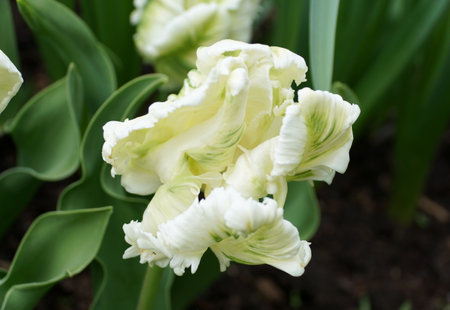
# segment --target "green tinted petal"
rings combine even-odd
[[[303,273],[305,265],[309,262],[311,255],[308,243],[300,240],[297,229],[290,223],[282,218],[282,210],[274,200],[268,198],[261,202],[251,199],[245,199],[235,190],[231,188],[215,188],[207,198],[200,201],[196,200],[183,212],[172,220],[159,225],[157,233],[149,234],[136,222],[128,224],[126,231],[131,248],[127,251],[127,256],[136,256],[141,248],[141,262],[157,263],[166,264],[170,261],[170,267],[179,275],[184,274],[184,269],[190,266],[193,273],[197,268],[201,257],[209,246],[218,257],[222,270],[226,268],[231,260],[247,264],[269,264],[297,277]]]
[[[276,139],[272,139],[263,143],[251,150],[244,150],[244,153],[237,158],[236,164],[228,169],[224,175],[224,177],[226,184],[238,190],[244,197],[256,199],[264,197],[268,194],[268,189],[270,180],[269,176],[273,166],[272,164],[271,155],[276,144]]]
[[[4,53],[0,49],[0,113],[4,110],[12,97],[16,94],[20,87],[23,81],[21,74],[14,65]]]
[[[187,209],[197,198],[200,192],[201,186],[201,179],[190,175],[181,175],[170,182],[166,183],[159,187],[144,213],[142,222],[144,231],[151,233],[156,233],[158,225],[174,218]]]
[[[288,108],[281,128],[279,141],[274,157],[274,167],[272,174],[276,176],[285,175],[288,180],[321,180],[331,183],[335,172],[344,173],[349,161],[349,150],[353,140],[352,125],[356,120],[360,111],[358,105],[353,105],[343,100],[339,95],[335,95],[325,91],[314,91],[308,88],[300,89],[298,94],[299,104]]]
[[[132,23],[137,24],[137,31],[134,38],[140,54],[149,62],[154,62],[158,71],[171,77],[172,86],[181,85],[185,75],[191,69],[195,67],[196,53],[197,48],[201,46],[207,46],[226,38],[246,41],[250,40],[253,21],[258,11],[259,5],[259,0],[221,1],[205,1],[154,0],[145,5],[139,1],[135,2],[136,9],[131,16]]]

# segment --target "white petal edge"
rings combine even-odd
[[[5,109],[11,99],[18,91],[23,82],[21,74],[8,57],[0,50],[0,113]]]
[[[298,103],[287,108],[280,132],[279,142],[274,153],[274,168],[271,175],[292,177],[291,180],[321,180],[331,184],[335,172],[344,173],[349,161],[349,151],[353,140],[352,127],[360,112],[359,106],[344,101],[341,96],[324,91],[314,91],[308,88],[303,88],[298,93]]]
[[[279,208],[274,200],[267,198],[262,202],[251,199],[245,199],[235,190],[231,188],[215,188],[206,199],[194,202],[184,213],[172,220],[159,225],[156,236],[143,231],[137,233],[126,226],[138,227],[139,223],[135,222],[124,225],[124,232],[131,231],[134,237],[126,236],[127,242],[131,245],[131,249],[126,251],[134,255],[140,251],[141,262],[163,266],[169,264],[177,275],[183,274],[185,268],[191,267],[191,271],[195,272],[204,252],[210,247],[218,257],[222,271],[227,267],[231,259],[250,264],[269,264],[294,276],[299,276],[304,272],[304,268],[311,258],[311,253],[308,242],[300,240],[297,229],[289,222],[282,218],[283,209]]]

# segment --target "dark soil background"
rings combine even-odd
[[[216,309],[256,309],[261,310],[282,309],[357,309],[361,300],[370,301],[372,309],[397,309],[405,302],[410,302],[413,309],[450,309],[450,130],[446,133],[433,164],[424,193],[418,204],[418,210],[414,221],[410,227],[403,227],[389,219],[386,214],[391,187],[392,147],[395,128],[388,124],[372,134],[361,138],[355,142],[351,152],[351,161],[346,174],[336,176],[331,186],[320,184],[317,189],[322,215],[321,224],[312,241],[313,258],[302,277],[294,278],[269,266],[246,266],[234,264],[225,272],[219,280],[193,302],[189,309],[209,310]],[[54,209],[59,193],[77,177],[60,182],[44,184],[6,237],[0,240],[0,267],[8,268],[19,243],[30,224],[41,213]],[[72,278],[61,281],[47,293],[36,309],[88,309],[92,298],[92,289],[89,270]],[[24,79],[37,80],[36,89],[43,88],[48,82],[38,59],[36,46],[28,29],[20,19],[16,18]],[[15,165],[15,152],[14,145],[9,137],[0,137],[0,172]]]

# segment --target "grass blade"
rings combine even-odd
[[[310,27],[309,32],[310,54],[310,65],[313,85],[315,89],[326,90],[330,90],[333,72],[334,46],[335,42],[336,24],[339,5],[339,0],[322,0],[320,1],[311,1],[310,6]]]

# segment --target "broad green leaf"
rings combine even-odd
[[[36,219],[25,235],[16,253],[7,275],[0,280],[0,299],[2,306],[1,310],[16,309],[32,309],[45,292],[55,283],[64,278],[73,276],[85,268],[94,258],[100,246],[107,223],[112,211],[111,206],[89,210],[63,211],[49,212]]]
[[[54,48],[58,51],[61,57],[67,64],[71,62],[75,63],[85,86],[85,95],[84,99],[87,105],[88,114],[92,114],[115,89],[116,83],[114,69],[109,58],[90,30],[79,17],[76,16],[70,9],[54,0],[17,0],[19,7],[21,13],[29,25],[39,37],[45,38],[48,44],[52,44]]]
[[[82,0],[80,3],[82,16],[100,41],[108,47],[111,51],[117,55],[118,62],[113,62],[116,66],[117,75],[120,85],[134,77],[139,73],[141,61],[135,50],[133,39],[134,29],[130,22],[130,15],[133,8],[133,2],[120,0],[99,0],[95,1],[87,0]]]
[[[0,174],[0,199],[1,203],[0,212],[0,239],[14,222],[17,217],[19,216],[23,209],[36,192],[41,182],[34,178],[28,168],[20,167],[15,167],[5,171]]]
[[[103,143],[103,134],[102,127],[107,121],[118,120],[134,115],[142,102],[167,80],[164,76],[156,74],[143,76],[129,82],[114,93],[98,110],[87,127],[85,135],[83,139],[81,155],[82,173],[81,179],[68,187],[63,193],[58,203],[58,208],[64,210],[82,208],[94,208],[106,204],[114,206],[114,212],[107,229],[106,236],[98,255],[98,261],[95,265],[96,275],[96,293],[92,309],[135,309],[146,267],[133,260],[123,260],[122,256],[127,246],[123,240],[124,236],[122,229],[123,224],[141,217],[147,204],[129,203],[118,200],[106,194],[101,185],[100,179],[103,162],[101,156],[101,150]]]
[[[20,64],[15,31],[10,6],[10,1],[6,0],[0,0],[0,48],[10,59],[14,63],[16,67],[20,69]],[[29,97],[31,92],[30,85],[26,80],[20,90],[12,99],[5,110],[0,115],[0,136],[3,135],[3,129],[4,123],[15,116],[17,112],[23,104]]]
[[[0,50],[2,50],[14,64],[17,67],[19,67],[19,57],[17,47],[17,43],[15,33],[14,25],[11,12],[10,4],[8,0],[0,0]]]
[[[450,20],[448,16],[443,18],[438,29],[427,43],[428,50],[423,62],[419,68],[421,79],[411,86],[408,94],[404,94],[405,98],[400,106],[396,143],[394,151],[394,182],[390,212],[400,222],[408,224],[413,218],[418,200],[422,192],[430,166],[438,145],[450,119],[450,94],[448,90],[448,84],[450,68]]]
[[[300,47],[306,38],[308,6],[308,1],[300,0],[277,0],[275,3],[275,20],[270,35],[270,45],[283,47],[297,53],[303,54]]]
[[[361,114],[357,122],[354,127],[357,135],[368,121],[372,114],[380,110],[385,111],[385,106],[380,107],[381,102],[377,102],[385,92],[391,87],[396,79],[415,54],[421,44],[423,43],[442,14],[448,14],[448,9],[450,2],[446,0],[436,0],[431,3],[427,0],[422,0],[415,5],[413,11],[407,14],[405,18],[396,29],[389,30],[390,34],[383,44],[383,48],[373,60],[373,65],[369,66],[366,74],[361,77],[358,83],[354,88],[360,99],[361,103]]]
[[[0,237],[4,234],[21,212],[36,191],[42,181],[51,181],[63,179],[73,173],[79,165],[78,155],[80,147],[80,136],[75,112],[80,106],[79,99],[81,95],[81,86],[74,68],[70,66],[66,77],[50,86],[38,94],[27,103],[16,117],[6,128],[11,134],[18,149],[18,166],[3,172],[0,176],[0,201],[4,202],[0,210]]]
[[[284,217],[292,223],[299,231],[302,240],[309,240],[312,238],[318,227],[320,222],[320,211],[314,188],[307,182],[290,182],[288,185],[288,192],[286,202],[284,208]]]
[[[330,89],[333,71],[334,45],[335,41],[336,23],[339,5],[339,0],[322,0],[320,1],[311,1],[310,6],[310,24],[309,33],[310,55],[310,65],[313,85],[315,89],[326,90]]]
[[[18,166],[28,167],[33,176],[38,179],[50,181],[63,179],[73,173],[79,165],[78,156],[80,145],[80,135],[75,111],[79,108],[80,103],[76,101],[79,96],[80,86],[73,66],[71,66],[66,78],[56,82],[42,91],[30,100],[22,109],[7,129],[13,138],[18,150]]]
[[[49,38],[37,35],[36,36],[36,40],[43,63],[47,74],[52,81],[55,81],[63,77],[66,71],[67,66],[65,61],[62,58],[57,50],[54,46]]]
[[[48,42],[48,38],[37,35],[36,38],[40,54],[43,62],[45,66],[46,71],[53,81],[57,80],[65,75],[67,65],[64,60],[60,55],[57,50],[52,43],[53,42]],[[61,3],[62,3],[73,10],[74,5],[73,0],[56,0]]]

